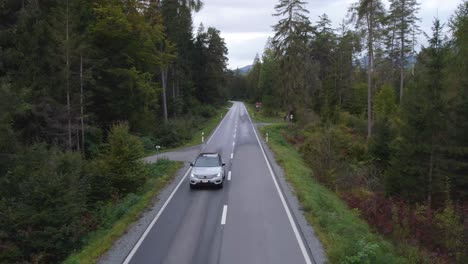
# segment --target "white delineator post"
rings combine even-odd
[[[159,151],[161,147],[158,145],[155,146],[156,150],[156,161],[158,161],[158,159]]]
[[[203,145],[204,142],[204,132],[202,132],[201,137],[201,141]]]
[[[269,139],[269,135],[267,131],[266,136],[266,143],[268,143]]]

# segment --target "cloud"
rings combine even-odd
[[[200,12],[194,14],[194,20],[195,30],[201,22],[206,27],[211,26],[219,29],[227,44],[229,51],[229,68],[233,69],[251,64],[256,54],[261,55],[268,37],[273,35],[272,26],[278,21],[278,17],[273,16],[275,5],[280,1],[276,0],[204,0],[204,7]],[[335,28],[345,19],[350,5],[358,0],[308,0],[306,7],[310,12],[309,17],[311,22],[315,23],[320,15],[326,13],[332,21]],[[443,22],[447,21],[453,13],[455,9],[463,0],[418,0],[421,4],[421,9],[419,15],[422,20],[420,26],[423,31],[430,34],[433,18],[438,17]],[[419,38],[419,43],[423,44],[427,43],[422,34]],[[388,0],[384,0],[385,6],[389,6]]]
[[[239,68],[248,65],[252,64],[255,54],[259,54],[261,57],[267,39],[274,34],[271,32],[236,32],[232,33],[222,33],[222,37],[225,38],[229,52],[229,67],[232,69]]]

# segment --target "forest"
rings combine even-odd
[[[262,102],[260,115],[285,120],[286,128],[281,130],[282,136],[301,153],[302,158],[313,173],[313,179],[334,192],[376,231],[393,242],[416,247],[419,253],[411,258],[413,262],[442,263],[468,263],[468,1],[463,0],[447,22],[435,17],[431,32],[423,32],[419,27],[419,2],[415,0],[389,0],[388,7],[380,0],[355,0],[339,27],[335,28],[326,13],[313,22],[302,0],[279,0],[273,15],[279,20],[273,27],[274,34],[261,55],[257,55],[249,74],[227,69],[227,46],[218,28],[193,25],[192,15],[203,8],[204,3],[197,0],[0,0],[0,263],[60,263],[84,247],[97,231],[115,223],[139,197],[146,186],[176,168],[169,160],[147,165],[140,161],[158,145],[168,148],[178,147],[191,138],[200,125],[214,116],[227,100],[243,100],[250,103]]]
[[[190,139],[199,126],[214,115],[227,100],[225,80],[227,48],[218,28],[200,26],[195,31],[191,15],[202,8],[203,3],[198,0],[163,1],[155,0],[22,0],[0,0],[0,263],[59,263],[83,246],[89,234],[109,224],[126,210],[126,204],[134,202],[146,182],[151,183],[154,177],[171,170],[175,166],[162,162],[152,166],[143,164],[139,159],[158,145],[167,148],[179,146]]]
[[[294,0],[279,0],[275,8],[279,22],[273,26],[274,37],[269,39],[263,54],[254,58],[252,70],[245,76],[234,71],[229,77],[231,85],[238,88],[231,96],[253,102],[262,102],[261,115],[282,118],[295,114],[289,126],[282,131],[284,137],[299,150],[304,160],[312,170],[314,179],[335,192],[377,231],[400,244],[404,241],[421,249],[427,257],[414,262],[450,262],[465,263],[468,259],[468,19],[468,2],[463,0],[448,21],[441,21],[435,16],[431,32],[422,32],[419,27],[420,19],[418,15],[420,2],[416,0],[390,0],[387,9],[382,0],[359,0],[350,6],[339,28],[332,28],[332,22],[325,13],[315,22],[310,22],[305,2]],[[416,43],[420,36],[427,40],[426,44]]]

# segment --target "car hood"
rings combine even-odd
[[[193,167],[192,170],[192,174],[197,175],[203,175],[201,176],[207,175],[205,176],[211,175],[215,175],[222,172],[222,167]]]

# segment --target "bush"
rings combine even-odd
[[[355,134],[363,136],[367,135],[367,121],[363,118],[361,118],[355,115],[351,114],[347,112],[341,112],[340,115],[340,123],[342,124],[348,129]]]
[[[108,137],[108,142],[103,151],[98,158],[92,161],[90,165],[89,176],[89,181],[91,186],[90,199],[94,202],[102,200],[108,200],[111,196],[122,197],[129,193],[134,193],[145,181],[148,175],[148,170],[140,159],[144,154],[144,149],[143,144],[139,138],[130,134],[128,125],[125,123],[119,123],[112,126],[110,133]]]
[[[449,202],[443,210],[435,214],[435,218],[436,226],[438,230],[440,244],[451,253],[455,255],[457,259],[462,257],[463,251],[463,234],[464,228],[462,223],[460,219],[455,210],[454,206]]]
[[[364,170],[361,168],[366,164],[361,164],[366,157],[366,150],[365,145],[355,138],[334,126],[330,127],[316,127],[312,128],[312,132],[306,132],[305,141],[300,150],[307,164],[313,169],[315,177],[321,182],[334,191],[341,187],[346,189],[355,187],[363,182],[363,178],[369,175],[361,175],[357,172],[372,172],[371,168]]]
[[[330,128],[322,130],[321,129],[313,133],[308,137],[306,139],[303,145],[301,146],[300,151],[303,155],[306,162],[314,171],[314,175],[317,179],[331,189],[336,189],[336,171],[340,166],[341,158],[336,151],[335,141],[333,138],[334,131]]]
[[[154,138],[146,136],[142,137],[140,139],[144,147],[144,150],[147,152],[156,150],[155,149],[155,142]]]
[[[39,144],[25,149],[16,156],[15,164],[10,172],[0,179],[0,240],[8,248],[0,250],[0,260],[11,263],[16,262],[53,263],[58,261],[65,257],[67,253],[79,245],[82,237],[88,230],[83,223],[86,212],[86,191],[82,168],[85,163],[77,153],[63,153],[54,148],[48,149],[45,144]]]
[[[155,141],[158,144],[167,148],[175,147],[180,145],[191,138],[194,132],[198,125],[196,119],[186,117],[188,118],[183,118],[173,119],[164,124],[160,126],[155,134]]]
[[[371,263],[375,263],[376,259],[377,252],[376,252],[379,247],[378,243],[366,242],[362,239],[358,241],[357,241],[356,245],[355,254],[351,256],[347,256],[342,262],[344,264],[358,263],[360,264]]]

